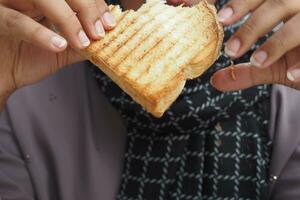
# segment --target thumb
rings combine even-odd
[[[296,89],[300,89],[300,84],[290,81],[287,77],[287,67],[282,63],[277,62],[273,65],[267,68],[262,68],[262,69],[255,67],[249,63],[238,64],[233,67],[228,67],[224,69],[218,71],[212,76],[211,80],[211,84],[217,89],[224,92],[228,91],[232,91],[249,88],[250,87],[261,84],[268,84],[273,83],[282,84]],[[300,68],[300,62],[299,64],[299,70]]]

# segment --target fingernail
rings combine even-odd
[[[225,48],[226,55],[227,53],[230,56],[235,56],[238,52],[241,46],[241,43],[239,39],[235,38],[236,39],[232,39],[229,43],[228,42]]]
[[[294,82],[295,80],[299,80],[300,78],[300,69],[296,68],[298,69],[293,69],[288,71],[287,73],[287,77],[289,80]]]
[[[233,15],[233,9],[231,7],[227,7],[222,9],[218,12],[218,18],[220,22],[226,21],[228,19]]]
[[[79,32],[78,36],[81,43],[83,47],[85,47],[89,46],[90,42],[90,41],[87,36],[83,30],[79,31]]]
[[[63,49],[65,46],[66,48],[67,42],[64,38],[63,38],[59,36],[53,36],[50,40],[50,41],[56,48]]]
[[[116,24],[114,17],[108,12],[105,12],[103,15],[103,19],[106,23],[108,25],[112,27],[114,27]]]
[[[287,76],[288,80],[293,81],[291,82],[295,81],[295,79],[291,73],[292,72],[287,72]]]
[[[251,56],[250,60],[251,64],[257,67],[261,67],[266,60],[268,56],[268,54],[264,51],[259,51],[255,53]]]
[[[105,36],[105,32],[103,28],[102,24],[100,20],[97,20],[95,24],[95,30],[97,35],[101,37],[104,37]]]
[[[210,81],[210,86],[211,84],[214,88],[213,77],[214,76],[211,76]]]

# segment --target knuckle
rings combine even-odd
[[[271,46],[273,50],[277,50],[278,52],[278,50],[283,51],[286,49],[286,44],[285,46],[284,38],[288,37],[287,36],[284,30],[280,30],[274,34],[270,39],[270,44],[271,42],[270,46]]]
[[[58,26],[63,27],[72,27],[72,29],[75,28],[79,29],[80,25],[80,24],[79,20],[78,20],[75,12],[71,11],[72,12],[67,13],[64,15],[63,16],[58,22]]]
[[[76,13],[74,12],[70,12],[66,13],[63,17],[63,21],[65,21],[65,23],[69,23],[70,22],[75,21],[76,15]]]
[[[43,36],[44,28],[42,26],[38,26],[36,27],[32,30],[32,34],[30,36],[30,40],[32,41],[36,41],[42,34]]]
[[[247,21],[246,24],[245,22],[241,29],[241,31],[242,31],[244,35],[250,35],[255,37],[256,38],[258,37],[256,31],[255,32],[255,27],[256,27],[254,22],[252,19],[251,21]]]
[[[8,29],[12,29],[13,28],[18,24],[19,24],[21,20],[22,20],[24,16],[20,13],[15,11],[11,12],[10,12],[6,14],[6,26]]]

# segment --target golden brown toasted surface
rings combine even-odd
[[[117,6],[110,6],[111,11],[117,21],[117,25],[113,30],[109,31],[103,39],[93,42],[89,47],[84,50],[83,54],[95,64],[136,101],[156,117],[162,116],[165,111],[176,99],[180,94],[187,79],[191,79],[200,76],[218,57],[223,37],[223,33],[222,28],[217,21],[215,8],[211,5],[204,1],[193,7],[186,7],[180,6],[176,7],[170,6],[159,0],[148,0],[141,8],[136,11],[129,10],[124,12]]]

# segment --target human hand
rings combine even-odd
[[[39,0],[0,0],[0,103],[0,111],[5,101],[9,95],[17,89],[26,85],[32,84],[44,78],[53,73],[63,66],[73,63],[82,59],[76,52],[76,50],[85,48],[90,44],[90,40],[98,40],[106,34],[104,30],[108,30],[115,26],[115,21],[108,11],[108,7],[103,0],[53,0],[49,1]],[[61,35],[54,31],[57,30]]]
[[[249,18],[228,41],[225,50],[228,55],[234,58],[238,58],[248,51],[253,44],[261,37],[268,33],[281,22],[285,22],[264,44],[253,53],[249,63],[239,64],[232,68],[226,68],[219,71],[214,74],[211,81],[213,86],[222,91],[229,91],[247,88],[258,84],[273,83],[283,84],[296,89],[300,90],[300,5],[299,0],[249,0],[241,2],[240,0],[231,0],[218,14],[221,22],[225,25],[230,25],[236,22],[244,16],[251,12],[252,13]],[[232,78],[232,73],[234,73],[236,79]]]

